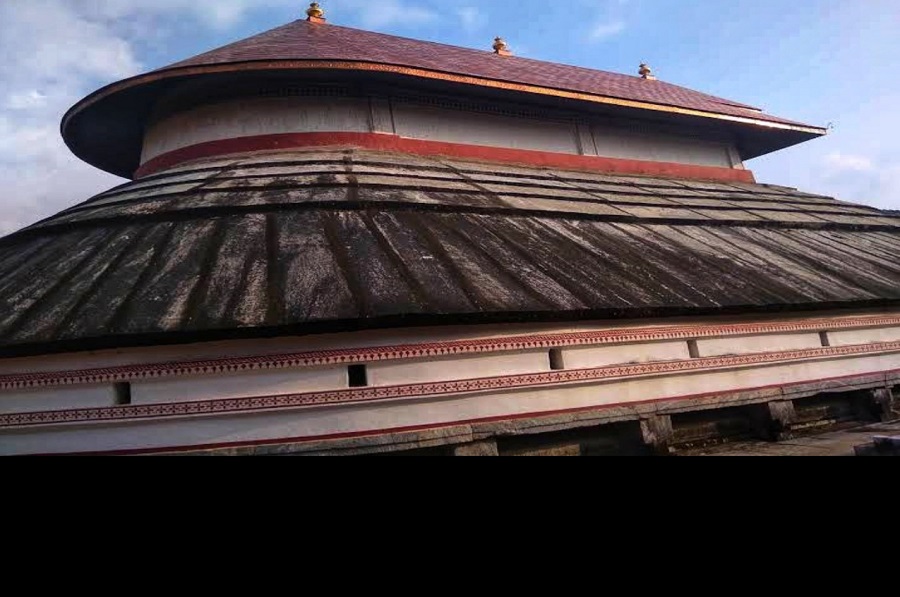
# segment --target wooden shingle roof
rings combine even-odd
[[[581,320],[865,307],[900,304],[900,216],[777,186],[615,176],[336,148],[201,160],[112,190],[0,241],[0,355],[215,339],[299,334],[380,327],[496,322]]]

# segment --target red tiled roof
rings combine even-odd
[[[647,81],[637,77],[517,57],[501,57],[489,51],[483,51],[399,37],[327,24],[315,24],[304,21],[296,21],[286,25],[166,67],[163,71],[186,67],[260,61],[293,60],[338,60],[387,64],[561,90],[676,107],[785,124],[808,126],[768,115],[751,106],[701,93],[660,81]]]

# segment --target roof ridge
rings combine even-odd
[[[160,67],[149,72],[153,73],[167,71],[173,69],[179,68],[184,64],[199,60],[207,56],[217,54],[232,48],[240,46],[258,38],[272,34],[279,30],[286,29],[301,21],[296,20],[252,35],[248,37],[228,43],[224,45],[211,49],[186,59],[164,66]]]

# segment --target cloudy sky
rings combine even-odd
[[[829,137],[749,162],[760,181],[783,184],[882,207],[900,209],[900,34],[898,0],[572,0],[557,2],[539,0],[323,0],[331,22],[470,47],[489,48],[494,35],[504,35],[518,55],[632,74],[642,60],[650,63],[662,80],[763,107],[767,112],[812,124],[834,126]],[[301,17],[307,3],[297,0],[0,0],[0,235],[36,221],[119,182],[72,157],[58,135],[60,117],[74,102],[103,84],[174,62]]]

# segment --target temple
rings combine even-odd
[[[0,240],[0,454],[342,454],[501,455],[665,453],[692,443],[748,435],[777,439],[844,419],[889,420],[900,417],[900,214],[755,181],[748,160],[826,135],[825,129],[773,116],[755,107],[671,85],[644,63],[630,76],[522,58],[500,37],[475,50],[340,27],[315,3],[302,20],[149,73],[109,85],[79,102],[63,117],[62,136],[78,158],[131,181]]]

